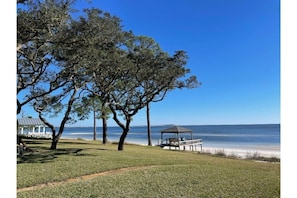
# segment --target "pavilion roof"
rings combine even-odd
[[[172,127],[162,130],[161,133],[186,133],[190,132],[191,134],[192,130],[182,127],[178,126],[172,126]]]
[[[18,125],[23,126],[36,126],[45,125],[43,121],[41,119],[37,118],[19,118],[17,119]]]

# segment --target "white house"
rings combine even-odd
[[[51,132],[46,132],[46,126],[43,121],[38,118],[18,118],[17,121],[18,130],[18,134],[23,135],[35,137],[45,137],[50,138],[51,136]]]

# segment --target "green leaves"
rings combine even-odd
[[[24,105],[30,103],[35,104],[40,117],[48,113],[53,115],[64,114],[60,125],[70,121],[69,114],[75,112],[77,119],[86,119],[91,111],[98,112],[97,116],[107,118],[108,112],[112,112],[114,120],[127,132],[132,118],[141,109],[151,102],[163,100],[168,91],[178,88],[194,88],[199,84],[195,76],[185,77],[191,71],[185,67],[188,59],[185,51],[176,51],[172,56],[161,49],[158,43],[148,36],[138,36],[129,31],[123,31],[121,24],[121,19],[97,8],[85,9],[78,18],[71,15],[73,1],[54,0],[41,2],[32,0],[25,3],[25,8],[18,9],[17,46],[18,63],[17,68],[18,94],[22,92],[26,93],[24,98],[18,98],[18,114]],[[122,116],[126,124],[121,123],[117,116]],[[72,116],[70,122],[74,122],[76,118]]]

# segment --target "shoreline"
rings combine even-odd
[[[232,146],[208,145],[202,144],[202,151],[200,151],[200,146],[197,146],[196,150],[192,151],[194,152],[198,152],[214,154],[223,154],[227,156],[237,157],[240,158],[245,159],[249,157],[259,157],[272,158],[276,158],[280,159],[281,157],[280,150],[280,146],[272,145],[267,145],[245,146],[239,146],[234,145]],[[147,146],[147,143],[142,141],[128,141],[125,143],[130,144],[134,144],[138,145]],[[185,150],[187,151],[191,151],[190,147],[186,145]],[[153,144],[153,146],[158,146],[158,144]],[[181,145],[181,150],[183,149]],[[164,148],[167,149],[169,148]]]
[[[226,146],[222,147],[215,145],[217,146],[207,145],[208,146],[202,145],[202,151],[200,150],[200,146],[198,146],[196,150],[192,151],[193,152],[199,152],[204,153],[217,154],[245,159],[251,157],[259,157],[272,158],[276,158],[281,159],[280,148],[280,146],[270,145],[244,146],[246,147],[234,146],[230,147]],[[124,142],[126,143],[124,144],[133,144],[143,146],[148,146],[147,142],[138,140],[129,140]],[[117,140],[109,139],[108,142],[112,143],[116,143],[119,141]],[[189,147],[190,146],[186,146],[184,151],[191,151]],[[76,138],[65,137],[60,138],[63,139],[74,139]],[[87,139],[81,138],[81,139],[89,141],[94,141],[91,139]],[[158,146],[158,145],[153,143],[153,146]],[[164,147],[164,149],[168,149],[170,148]],[[180,150],[184,149],[182,148],[182,146]]]
[[[252,147],[254,146],[244,147],[226,147],[210,146],[206,146],[202,145],[202,151],[200,150],[200,146],[196,146],[198,147],[191,152],[197,152],[214,154],[224,154],[222,155],[228,156],[235,157],[243,159],[256,157],[275,158],[281,159],[280,148],[279,146],[272,146],[268,145],[264,146],[265,145],[258,146]],[[148,146],[146,143],[140,142],[137,143],[128,141],[127,144],[132,144],[144,146]],[[190,147],[189,146],[185,146],[185,151],[191,151]],[[164,149],[169,149],[168,147],[164,147]],[[182,150],[183,149],[181,145],[180,150]],[[152,146],[159,146],[156,144]],[[113,142],[115,141],[110,141]]]
[[[217,154],[221,154],[227,156],[235,157],[243,159],[256,157],[275,158],[281,159],[280,148],[280,146],[270,145],[244,146],[246,147],[239,146],[225,147],[223,146],[221,147],[217,145],[215,146],[204,146],[202,143],[202,152],[199,145],[193,152],[209,153],[214,155]],[[136,142],[125,142],[128,144],[134,144],[143,146],[147,146],[148,145],[142,142],[134,143]],[[190,147],[186,145],[185,150],[186,151],[191,151]],[[165,149],[169,149],[170,148],[164,147]],[[156,144],[152,146],[159,146]],[[182,151],[182,146],[180,148]]]
[[[242,159],[253,157],[259,157],[272,158],[276,158],[280,159],[281,157],[280,150],[273,149],[264,149],[266,148],[260,149],[256,148],[252,149],[236,148],[226,148],[208,147],[203,147],[202,152],[206,153],[217,154],[222,153],[226,155],[227,156],[236,156],[239,158],[244,158]]]
[[[193,150],[191,150],[189,146],[185,146],[185,151],[195,152],[216,155],[223,155],[229,157],[239,158],[241,159],[254,158],[258,158],[262,157],[267,158],[276,158],[281,159],[281,157],[280,150],[275,147],[272,147],[275,149],[268,149],[271,147],[264,147],[261,149],[256,148],[252,149],[242,148],[229,148],[217,147],[203,146],[202,144],[202,151],[198,145],[197,148]],[[164,149],[168,149],[169,151],[169,147],[165,146]],[[183,149],[181,145],[180,150],[184,150]],[[170,150],[174,150],[174,147],[173,149]],[[176,149],[179,150],[178,148]]]

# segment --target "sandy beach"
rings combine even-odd
[[[247,149],[226,148],[221,148],[207,147],[203,147],[202,152],[215,154],[220,153],[225,153],[225,155],[230,156],[236,156],[240,158],[246,158],[254,156],[270,158],[272,157],[279,158],[281,157],[279,148],[275,147],[270,147],[264,148],[266,147],[261,148]]]
[[[220,148],[214,147],[202,146],[202,152],[200,146],[196,146],[198,147],[196,148],[191,149],[196,152],[208,153],[215,154],[223,154],[227,156],[237,157],[243,159],[251,157],[256,157],[277,158],[281,159],[280,148],[276,146],[261,146],[250,148],[249,147],[243,148]],[[186,145],[185,150],[187,151],[191,151],[190,147]],[[164,147],[164,149],[169,149],[169,147]],[[182,150],[185,148],[181,147],[180,149]],[[172,147],[171,149],[176,149]]]
[[[191,148],[188,146],[180,146],[180,151],[181,150],[198,152],[216,154],[222,154],[222,153],[227,156],[236,157],[243,159],[251,157],[259,157],[272,158],[276,158],[281,159],[280,146],[265,145],[251,146],[236,146],[230,147],[226,146],[224,147],[220,147],[210,146],[203,144],[202,147],[202,152],[200,145],[197,145],[195,149],[195,147]],[[125,143],[127,143],[140,145],[145,146],[147,146],[147,143],[143,141],[129,141]],[[169,149],[168,145],[162,149]],[[175,149],[174,147],[171,147],[171,151]],[[153,145],[158,146],[158,143]],[[176,150],[179,150],[177,146]]]

